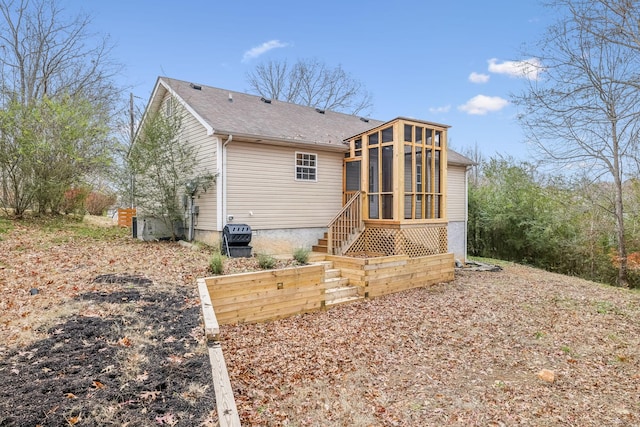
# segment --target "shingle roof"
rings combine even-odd
[[[384,123],[376,120],[363,121],[360,117],[331,111],[321,113],[310,107],[274,100],[269,103],[263,102],[260,96],[251,95],[203,85],[197,85],[201,89],[196,89],[188,82],[162,77],[160,78],[204,120],[213,128],[215,133],[226,134],[239,134],[285,141],[343,146],[343,140],[347,137]]]
[[[476,164],[476,162],[461,154],[449,148],[448,147],[447,156],[447,163],[452,164],[464,166],[471,166]]]
[[[281,141],[327,145],[338,147],[345,147],[343,143],[345,139],[381,125],[386,122],[372,119],[364,119],[358,116],[330,111],[320,112],[314,108],[275,100],[266,103],[262,97],[199,84],[195,85],[189,82],[160,76],[158,82],[163,83],[191,109],[214,133],[226,135],[230,134],[247,136],[259,139],[272,139]],[[474,162],[449,148],[448,153],[448,162],[453,164],[470,165]]]

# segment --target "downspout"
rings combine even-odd
[[[227,140],[223,143],[222,148],[222,211],[222,225],[226,224],[227,220],[227,157],[227,152],[226,148],[229,143],[233,141],[233,136],[229,133]]]
[[[196,216],[195,209],[195,192],[194,192],[189,195],[190,205],[190,219],[189,236],[189,240],[190,242],[194,240],[195,238],[195,220]]]

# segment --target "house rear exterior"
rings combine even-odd
[[[392,233],[396,249],[418,234],[417,229],[438,230],[439,252],[453,252],[458,259],[466,259],[467,169],[473,162],[446,147],[447,126],[400,117],[388,122],[384,122],[272,100],[237,92],[162,77],[157,80],[145,116],[160,110],[166,114],[182,114],[181,140],[197,153],[196,174],[217,174],[216,186],[195,195],[193,206],[188,206],[185,212],[186,229],[192,226],[195,239],[213,245],[219,245],[224,226],[229,223],[248,224],[253,232],[251,244],[256,252],[275,254],[290,254],[296,247],[311,248],[331,229],[330,225],[353,194],[358,193],[360,214],[359,226],[349,231],[348,244],[356,244],[360,235],[360,242],[371,228],[400,230]],[[394,140],[373,145],[373,133],[387,132],[391,127]],[[358,140],[365,141],[366,154],[360,147],[361,159],[357,158],[355,145]],[[438,145],[426,141],[429,131],[438,132]],[[437,158],[424,156],[421,150],[431,150]],[[405,140],[410,126],[413,132],[411,141]],[[424,140],[415,140],[416,128]],[[356,174],[354,164],[362,160]]]

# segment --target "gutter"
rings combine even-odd
[[[220,130],[214,130],[213,134],[222,135],[232,135],[237,140],[249,143],[262,143],[271,145],[284,146],[290,147],[295,146],[308,148],[313,147],[320,150],[344,152],[346,148],[342,140],[337,141],[334,143],[323,143],[315,141],[305,140],[287,139],[280,137],[263,136],[259,135],[245,134]]]

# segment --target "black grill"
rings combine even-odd
[[[223,229],[223,251],[227,256],[234,257],[250,257],[252,248],[249,245],[252,236],[251,227],[246,224],[227,224]]]

